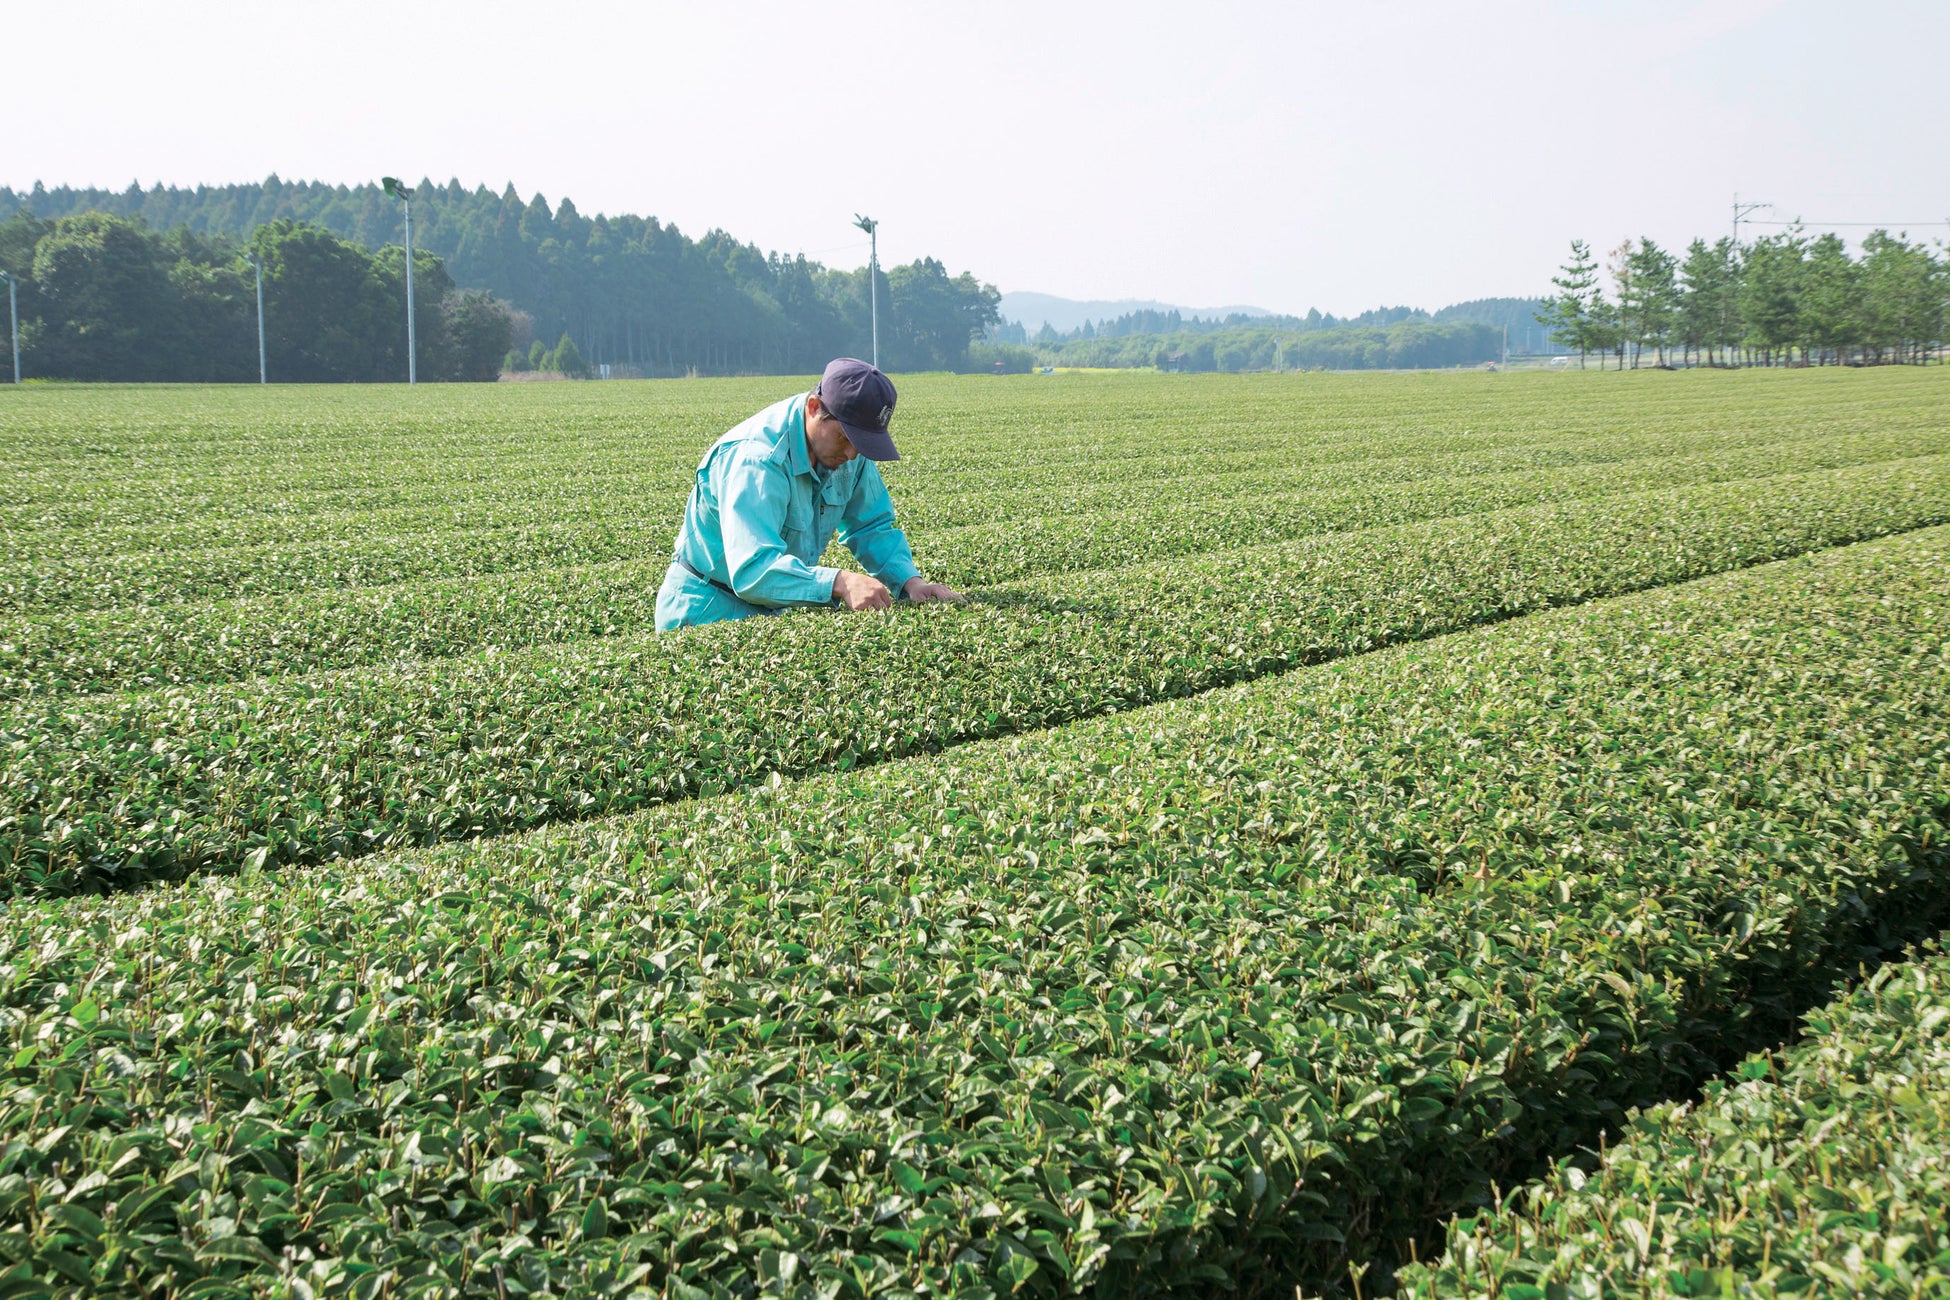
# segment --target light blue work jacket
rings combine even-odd
[[[762,410],[720,437],[700,463],[674,548],[674,559],[657,594],[657,631],[832,602],[836,569],[817,564],[835,533],[868,572],[898,596],[904,583],[918,575],[907,540],[895,523],[892,503],[876,464],[862,456],[832,471],[814,464],[805,437],[806,395],[800,394]]]

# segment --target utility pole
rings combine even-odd
[[[1733,227],[1733,256],[1737,259],[1740,255],[1740,245],[1739,230],[1742,219],[1751,212],[1774,207],[1771,203],[1752,201],[1743,203],[1735,191],[1732,205]],[[1726,295],[1722,293],[1722,327],[1724,333],[1726,316],[1729,306]]]
[[[877,332],[877,221],[856,213],[854,225],[870,235],[870,308],[872,327],[872,364],[878,369]]]
[[[1735,247],[1739,247],[1739,229],[1742,221],[1750,212],[1774,207],[1771,203],[1750,201],[1743,203],[1735,192],[1732,205],[1732,234]]]
[[[252,253],[244,253],[244,259],[253,269],[255,274],[258,346],[260,369],[260,385],[268,383],[262,276],[262,268],[260,259]]]
[[[407,330],[409,373],[409,386],[417,383],[413,286],[413,260],[411,238],[411,202],[414,192],[394,177],[383,177],[382,182],[385,193],[400,200],[404,206],[405,226],[405,283],[407,303]]]
[[[0,278],[6,281],[8,289],[11,331],[13,384],[19,385],[21,381],[18,334],[17,296],[17,278],[10,272],[0,269]]]

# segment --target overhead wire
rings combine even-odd
[[[1950,224],[1950,218],[1941,217],[1930,221],[1907,222],[1851,221],[1832,222],[1801,220],[1786,221],[1778,220],[1762,220],[1744,216],[1741,220],[1742,225],[1801,226],[1820,228],[1860,227],[1883,228],[1906,228]]]

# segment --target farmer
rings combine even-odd
[[[773,404],[732,429],[715,442],[698,467],[671,562],[658,594],[655,624],[659,632],[802,606],[842,605],[849,610],[887,610],[896,592],[909,601],[961,600],[961,593],[920,576],[875,462],[899,459],[887,428],[897,400],[894,386],[880,370],[855,358],[831,361],[814,391]],[[834,569],[817,564],[835,530],[867,572]]]

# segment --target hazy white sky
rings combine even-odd
[[[1916,223],[1913,233],[1950,237],[1950,98],[1945,95],[1950,6],[1942,1],[1674,0],[1661,6],[1569,0],[1454,2],[909,4],[421,3],[70,2],[16,7],[0,74],[11,121],[0,147],[0,184],[187,184],[281,177],[354,183],[393,173],[571,197],[583,213],[635,211],[844,266],[865,262],[855,211],[881,220],[883,263],[931,254],[1009,290],[1342,312],[1543,290],[1573,236],[1607,247],[1632,234],[1678,244],[1727,231],[1732,193],[1775,202],[1775,216]]]

